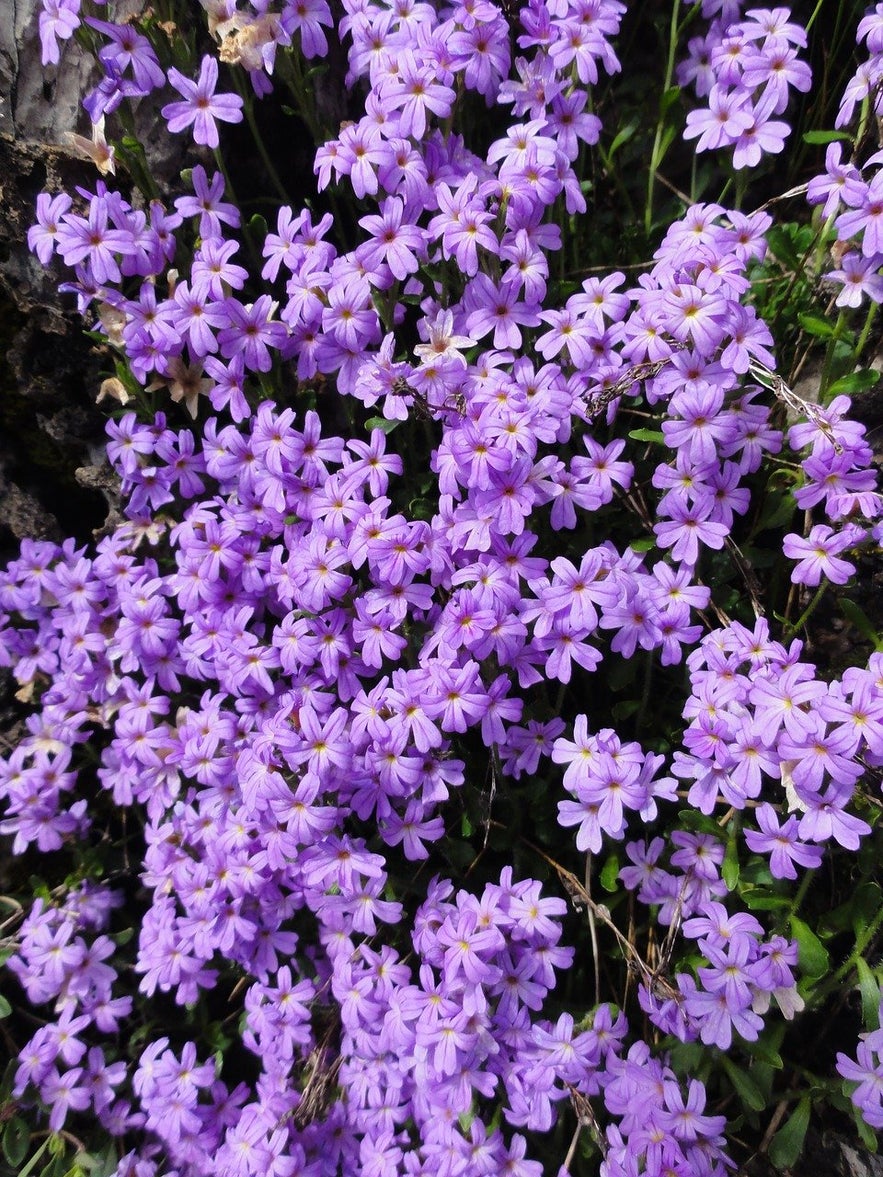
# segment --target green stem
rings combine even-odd
[[[837,214],[836,210],[825,220],[816,236],[813,263],[813,272],[816,277],[821,274],[823,270],[827,268],[829,249],[833,239],[833,229]]]
[[[27,1164],[19,1172],[19,1177],[26,1177],[35,1167],[40,1158],[49,1146],[54,1136],[49,1135],[43,1142],[39,1148],[29,1160]]]
[[[123,157],[134,182],[148,201],[160,198],[160,191],[153,177],[142,146],[138,139],[131,109],[125,102],[119,109],[118,116],[125,132],[137,145],[133,148],[118,144],[118,149]]]
[[[240,202],[237,199],[230,175],[225,163],[224,158],[219,148],[214,148],[214,154],[215,162],[225,181],[225,193],[236,206],[241,208]]]
[[[636,215],[632,198],[618,168],[611,160],[603,146],[599,142],[596,146],[603,167],[608,176],[613,182],[626,208],[628,221],[634,219]]]
[[[857,937],[855,948],[848,958],[835,972],[832,979],[835,982],[842,981],[851,971],[855,966],[859,958],[863,956],[865,950],[872,941],[883,923],[883,908],[881,908],[869,925],[867,925]]]
[[[698,153],[692,152],[691,168],[690,191],[691,204],[697,203],[698,199],[697,184],[698,186]]]
[[[669,43],[663,87],[660,114],[656,128],[650,161],[644,221],[645,232],[648,238],[652,230],[654,194],[657,170],[662,161],[664,150],[662,144],[668,107],[661,107],[671,86],[675,63],[675,59],[679,34],[678,21],[680,9],[680,0],[674,0],[669,28]]]
[[[639,710],[636,717],[635,724],[635,730],[636,736],[642,729],[645,716],[649,705],[654,661],[652,651],[647,651],[645,655],[644,681]]]
[[[833,370],[836,358],[837,345],[845,333],[847,325],[847,317],[845,307],[839,312],[834,331],[829,340],[826,350],[822,375],[819,390],[819,404],[827,404],[827,391],[832,380]]]
[[[374,306],[380,318],[385,332],[392,332],[394,328],[394,318],[395,308],[399,300],[400,283],[396,280],[391,288],[382,294],[378,291],[373,300]]]
[[[301,59],[295,49],[278,56],[280,74],[295,100],[299,116],[309,129],[314,142],[318,146],[330,137],[320,125],[315,110],[314,98],[303,72]]]
[[[817,0],[816,6],[805,26],[806,33],[809,33],[826,0]]]
[[[236,84],[243,98],[246,120],[251,131],[253,140],[272,184],[284,204],[288,204],[289,196],[281,180],[258,127],[254,112],[253,96],[246,92],[246,88],[237,74]]]
[[[862,144],[868,128],[871,110],[869,97],[865,97],[862,101],[860,109],[859,123],[854,142],[853,162]]]
[[[797,915],[807,892],[816,874],[816,869],[814,868],[805,872],[790,904],[786,915],[784,915],[779,922],[780,929],[784,927],[791,917]]]
[[[883,908],[881,908],[875,917],[856,939],[856,944],[854,949],[842,964],[812,991],[812,1005],[817,1008],[821,1005],[826,997],[841,986],[844,979],[855,969],[857,962],[863,955],[865,950],[875,937],[883,923]]]
[[[870,332],[879,308],[879,304],[875,301],[871,301],[869,305],[865,321],[855,347],[855,359],[858,360],[862,353],[867,343]]]
[[[829,582],[823,579],[812,599],[804,612],[795,623],[787,625],[787,632],[789,636],[799,632],[805,625],[808,620],[820,603],[826,592],[829,586]]]
[[[247,221],[243,217],[242,224],[243,239],[256,274],[260,274],[263,264],[261,254],[257,247]],[[241,210],[242,206],[236,195],[229,172],[219,148],[214,148],[214,154],[215,160],[219,170],[224,178],[226,194],[235,205]]]
[[[734,208],[737,210],[741,210],[748,184],[749,174],[747,169],[740,169],[737,174],[736,179],[736,190]]]
[[[801,257],[798,267],[793,271],[781,302],[773,320],[769,325],[772,333],[776,337],[785,310],[792,304],[791,296],[799,280],[806,281],[806,270],[812,255],[816,254],[816,268],[814,272],[818,274],[822,267],[823,253],[819,252],[823,247],[826,225],[820,225],[812,241]]]

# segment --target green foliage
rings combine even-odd
[[[804,1096],[784,1124],[775,1134],[770,1144],[768,1155],[773,1164],[783,1169],[787,1169],[797,1161],[801,1154],[809,1122],[812,1104],[809,1096]]]
[[[816,979],[826,974],[829,970],[829,954],[819,938],[804,921],[792,914],[789,919],[790,932],[799,945],[799,963],[804,976],[810,979]]]

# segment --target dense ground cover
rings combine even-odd
[[[322,0],[159,2],[122,20],[112,4],[43,0],[42,60],[62,70],[72,36],[95,53],[96,84],[82,103],[92,129],[80,146],[100,172],[91,187],[41,193],[28,243],[42,264],[57,265],[106,361],[107,456],[122,482],[123,512],[91,544],[28,542],[0,576],[0,654],[22,707],[23,733],[0,763],[1,828],[16,858],[3,902],[6,976],[2,1151],[10,1172],[141,1177],[444,1174],[721,1174],[759,1150],[781,1167],[799,1157],[812,1113],[875,1142],[883,1120],[879,863],[883,724],[883,644],[855,589],[878,559],[883,526],[872,445],[850,404],[875,386],[883,260],[883,191],[878,114],[883,73],[883,8],[820,2],[808,13],[710,2],[627,8],[616,0],[541,0],[525,5],[344,2],[335,12]],[[172,191],[159,190],[131,113],[147,102],[191,145],[192,162]],[[835,664],[814,654],[820,632],[846,634]],[[313,177],[290,167],[308,143]]]

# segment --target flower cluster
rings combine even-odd
[[[750,267],[764,257],[771,216],[694,203],[666,232],[647,268],[630,286],[621,270],[563,282],[565,227],[587,210],[579,160],[601,135],[592,86],[620,68],[612,44],[625,8],[616,0],[532,0],[513,14],[488,0],[451,5],[345,2],[336,28],[325,0],[203,1],[219,51],[173,62],[151,22],[84,19],[97,38],[101,79],[84,104],[95,128],[124,103],[170,86],[177,96],[161,108],[169,130],[209,149],[285,76],[303,91],[303,61],[323,57],[336,36],[365,112],[316,146],[316,207],[281,205],[261,242],[203,152],[180,193],[144,200],[108,185],[40,195],[28,243],[42,263],[62,262],[81,311],[103,336],[134,401],[108,423],[107,457],[120,479],[124,518],[91,546],[28,541],[0,577],[0,660],[34,710],[19,745],[0,762],[1,828],[17,854],[123,846],[119,875],[137,874],[138,936],[130,955],[112,936],[121,893],[78,878],[57,901],[37,900],[19,930],[10,966],[30,1004],[54,1008],[20,1054],[15,1099],[47,1110],[53,1132],[83,1112],[130,1147],[115,1177],[231,1177],[499,1173],[540,1177],[529,1134],[548,1135],[571,1104],[583,1126],[599,1114],[603,1174],[726,1172],[724,1117],[706,1113],[706,1090],[638,1036],[642,1013],[663,1035],[723,1050],[760,1036],[768,1016],[797,1014],[797,946],[739,907],[724,878],[725,826],[735,813],[733,846],[788,881],[836,846],[853,852],[871,828],[853,809],[863,766],[883,763],[881,655],[828,683],[765,623],[709,625],[716,572],[757,503],[758,482],[785,443],[772,333],[750,300]],[[640,978],[634,1023],[608,1002],[559,1014],[558,977],[575,964],[556,884],[491,865],[492,810],[472,863],[456,861],[454,832],[486,777],[494,793],[564,776],[556,822],[587,864],[619,842],[630,862],[617,877],[663,931],[663,953],[652,968],[624,936]],[[689,115],[686,136],[734,147],[737,168],[782,147],[789,88],[808,89],[804,35],[784,9],[739,11],[724,4],[694,76],[713,113]],[[844,554],[881,536],[871,449],[842,396],[788,428],[787,445],[803,456],[794,503],[825,518],[783,541],[796,585],[845,584],[854,568]],[[678,736],[646,747],[605,723],[584,696],[640,653],[648,666],[682,667],[688,695]],[[133,1011],[209,1009],[224,1008],[220,1047],[154,1015],[131,1052],[113,1040]],[[45,0],[41,28],[47,64],[79,24],[79,0]],[[457,119],[470,102],[483,109],[492,138],[467,144]],[[326,189],[357,202],[348,229],[319,208]],[[231,1006],[238,1016],[236,1085],[222,1077]],[[841,187],[849,208],[861,181],[854,168]],[[594,920],[610,915],[570,885]],[[697,823],[671,817],[685,799]]]
[[[820,206],[826,229],[833,229],[834,240],[830,251],[835,265],[824,277],[838,286],[836,305],[843,308],[858,308],[866,299],[878,305],[883,299],[883,231],[880,218],[883,175],[880,168],[883,157],[877,150],[860,164],[858,150],[844,159],[842,142],[836,141],[829,144],[826,152],[824,172],[810,180],[806,198],[813,206]],[[861,111],[855,142],[859,151],[864,141],[868,118],[880,113],[880,82],[883,77],[883,5],[878,5],[859,22],[857,39],[865,44],[868,54],[845,87],[836,121],[836,127],[847,128],[854,122],[857,108]]]
[[[698,97],[707,99],[707,107],[688,113],[685,138],[697,139],[696,152],[733,146],[733,166],[738,169],[756,167],[764,154],[780,154],[791,128],[776,117],[786,112],[792,88],[804,93],[811,89],[812,78],[809,66],[798,57],[798,50],[807,46],[806,30],[792,20],[788,8],[750,9],[743,19],[727,19],[723,14],[714,17],[705,36],[691,39],[688,59],[679,66],[678,77],[682,87],[692,83]],[[738,11],[742,4],[724,6]]]
[[[57,1019],[42,1026],[21,1050],[12,1091],[18,1098],[31,1086],[50,1109],[49,1126],[54,1132],[62,1127],[70,1111],[90,1111],[104,1127],[115,1134],[140,1124],[140,1115],[133,1115],[129,1101],[117,1098],[115,1089],[125,1080],[126,1068],[124,1062],[109,1062],[101,1046],[89,1046],[82,1036],[91,1027],[105,1035],[114,1035],[132,1011],[132,997],[112,995],[118,972],[108,961],[114,956],[115,945],[106,933],[112,908],[119,907],[123,897],[106,888],[84,883],[67,893],[63,907],[53,907],[38,899],[25,919],[19,934],[18,951],[7,963],[35,1006],[53,1001]]]

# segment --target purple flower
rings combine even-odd
[[[41,44],[43,65],[57,64],[60,56],[58,44],[58,40],[68,40],[80,24],[79,16],[81,0],[41,0],[42,5],[39,17],[39,29]]]
[[[807,189],[807,202],[813,205],[823,203],[822,216],[826,220],[835,214],[843,200],[844,189],[848,181],[860,181],[860,173],[852,162],[841,163],[842,144],[837,141],[828,145],[825,160],[825,172],[810,179]]]
[[[838,238],[845,241],[861,233],[861,250],[864,257],[873,259],[883,253],[883,171],[877,171],[867,184],[858,177],[849,180],[844,184],[842,199],[853,211],[842,212],[838,217],[836,223]]]
[[[33,251],[44,266],[49,264],[58,239],[60,223],[72,206],[71,197],[64,192],[53,197],[44,192],[37,195],[36,208],[37,223],[28,229],[27,237],[28,247]]]
[[[738,169],[745,167],[757,167],[764,153],[777,154],[783,150],[785,139],[791,131],[787,123],[766,118],[758,106],[749,126],[742,130],[734,145],[733,166]]]
[[[453,191],[447,184],[440,184],[436,193],[439,212],[429,223],[429,232],[437,240],[440,236],[443,256],[455,259],[462,272],[473,276],[478,270],[478,245],[494,254],[498,251],[499,243],[490,223],[493,219],[492,214],[486,210],[485,203],[476,193],[477,177],[471,175]]]
[[[808,536],[804,538],[792,533],[786,536],[783,542],[783,552],[785,556],[798,561],[790,576],[794,583],[815,586],[819,584],[823,576],[833,584],[846,584],[855,571],[855,565],[839,557],[839,553],[855,544],[856,538],[849,528],[837,534],[828,525],[818,524],[811,529]]]
[[[396,72],[385,79],[378,91],[388,109],[399,111],[399,130],[402,135],[420,140],[425,137],[427,112],[442,118],[450,115],[455,94],[450,87],[438,81],[435,70],[426,58],[422,60],[409,47],[396,52]]]
[[[227,323],[219,333],[218,343],[225,358],[230,359],[242,353],[246,367],[254,371],[267,372],[273,367],[270,348],[281,349],[287,337],[287,330],[284,324],[272,319],[277,307],[269,295],[263,294],[253,303],[245,305],[230,297],[224,303]]]
[[[222,202],[221,198],[224,193],[224,178],[220,172],[215,172],[210,181],[202,165],[197,165],[193,170],[192,179],[195,195],[178,197],[175,201],[175,207],[179,215],[186,217],[200,216],[199,235],[205,239],[222,236],[221,224],[224,223],[234,228],[238,228],[240,221],[239,211],[234,205]]]
[[[147,95],[151,91],[164,85],[165,76],[149,40],[137,31],[133,24],[115,24],[90,17],[85,22],[109,38],[110,43],[101,48],[98,55],[104,67],[111,67],[120,73],[131,66],[134,81],[140,96]]]
[[[89,1106],[91,1097],[89,1087],[79,1085],[83,1075],[83,1068],[75,1067],[60,1075],[54,1068],[40,1085],[41,1099],[51,1108],[49,1127],[54,1132],[58,1132],[66,1121],[68,1110],[83,1111]]]
[[[842,289],[835,300],[838,306],[859,307],[865,294],[875,303],[883,302],[883,277],[879,273],[879,256],[875,255],[870,258],[864,257],[851,250],[842,256],[840,269],[829,271],[826,277],[830,281],[836,281],[842,283]]]
[[[729,92],[722,86],[714,85],[708,97],[708,108],[688,112],[684,139],[699,138],[695,150],[699,152],[729,145],[752,124],[752,117],[746,96],[737,92]]]
[[[327,53],[328,45],[322,26],[333,26],[334,20],[326,0],[285,0],[284,10],[281,18],[283,27],[289,36],[295,31],[299,31],[302,51],[306,59],[323,56]]]
[[[109,228],[111,209],[108,198],[100,193],[91,198],[87,220],[70,212],[63,216],[57,234],[57,249],[68,266],[87,263],[91,275],[98,284],[121,282],[120,269],[115,255],[131,253],[134,249],[132,235],[128,230]]]
[[[218,237],[209,237],[203,239],[192,266],[191,277],[194,289],[205,287],[213,299],[222,300],[227,292],[227,288],[242,289],[248,276],[247,271],[230,260],[240,247],[236,241],[225,241]]]
[[[521,333],[519,326],[538,326],[540,321],[539,304],[519,301],[519,285],[515,282],[505,279],[496,284],[484,273],[478,273],[470,282],[464,301],[470,309],[466,322],[467,333],[479,340],[493,331],[493,347],[498,348],[518,348],[521,344]]]
[[[423,232],[416,226],[405,222],[403,202],[397,198],[389,198],[381,204],[381,215],[364,217],[358,222],[374,239],[363,244],[357,249],[357,256],[370,269],[375,269],[382,263],[388,265],[394,277],[401,281],[418,269],[417,253],[422,252]]]
[[[202,58],[199,78],[195,82],[171,67],[168,72],[168,80],[184,97],[184,101],[171,103],[163,107],[161,112],[171,132],[177,133],[193,125],[194,142],[213,148],[218,148],[219,140],[216,120],[234,123],[242,121],[243,99],[236,94],[215,94],[218,78],[218,64],[214,57],[207,55]]]
[[[725,524],[711,521],[699,505],[689,506],[682,502],[675,502],[670,509],[671,520],[655,524],[654,529],[659,545],[664,548],[671,547],[674,559],[694,568],[699,558],[700,544],[718,550],[723,547],[730,530]]]
[[[837,1053],[837,1070],[844,1079],[858,1085],[850,1092],[850,1099],[870,1126],[877,1129],[883,1129],[883,1048],[883,1034],[878,1030],[868,1034],[862,1034],[855,1061],[843,1053]]]

